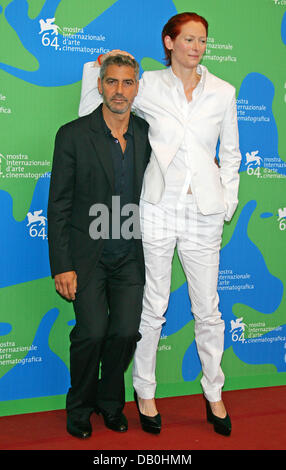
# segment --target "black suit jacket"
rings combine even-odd
[[[50,187],[48,207],[48,237],[51,272],[52,276],[71,270],[77,271],[78,291],[84,286],[101,255],[104,243],[103,239],[93,240],[89,234],[89,228],[93,219],[89,215],[90,207],[96,203],[105,204],[111,210],[114,191],[114,172],[107,139],[103,131],[101,117],[101,104],[94,112],[89,115],[75,120],[61,127],[56,136]],[[151,150],[148,139],[148,124],[142,119],[131,114],[130,119],[132,119],[134,138],[134,203],[139,204],[144,172],[150,157]],[[135,240],[138,259],[142,268],[142,274],[144,279],[144,262],[142,244],[141,240]]]

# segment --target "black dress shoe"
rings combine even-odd
[[[121,432],[126,432],[128,429],[128,424],[127,420],[125,416],[122,412],[116,415],[112,415],[105,412],[104,412],[98,408],[96,408],[95,411],[98,415],[102,415],[104,420],[105,426],[110,429],[114,431]]]
[[[75,437],[82,439],[86,439],[90,437],[92,433],[92,427],[89,418],[77,418],[68,413],[67,418],[67,429],[68,433]]]
[[[210,403],[206,400],[206,405],[207,421],[213,424],[214,428],[214,431],[221,435],[228,436],[231,434],[231,421],[229,415],[227,414],[225,418],[219,418],[218,416],[214,415],[211,409]]]
[[[145,415],[141,413],[139,408],[138,399],[136,391],[134,391],[134,397],[138,412],[142,429],[146,432],[154,434],[159,434],[161,430],[161,417],[159,413],[153,417],[150,417]]]

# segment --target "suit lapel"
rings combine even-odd
[[[145,170],[145,165],[144,151],[146,148],[146,136],[135,120],[131,114],[131,118],[133,121],[134,143],[134,199],[137,200],[140,198],[143,177]]]
[[[102,127],[101,116],[101,112],[102,104],[91,114],[91,123],[90,127],[91,133],[90,132],[91,140],[92,144],[95,149],[96,154],[98,158],[101,163],[111,187],[114,192],[114,172],[113,167],[108,140],[104,132]]]

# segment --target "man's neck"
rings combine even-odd
[[[123,136],[126,132],[128,128],[130,116],[130,110],[123,114],[118,114],[111,111],[103,104],[102,111],[104,120],[111,131],[113,136],[116,137]]]

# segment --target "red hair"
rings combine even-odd
[[[208,23],[206,19],[199,15],[195,13],[191,12],[184,12],[171,17],[165,25],[162,31],[162,37],[163,45],[165,52],[165,59],[168,66],[171,65],[171,51],[166,48],[164,41],[165,37],[168,36],[173,40],[180,34],[182,26],[190,21],[193,21],[202,23],[206,30],[206,35],[208,35]]]

